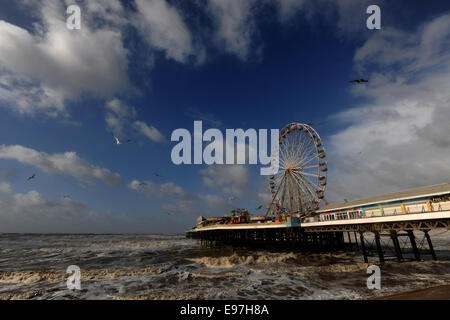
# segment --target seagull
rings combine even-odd
[[[36,174],[34,172],[33,175],[27,178],[27,182],[28,181],[35,178]]]
[[[72,198],[70,196],[65,194],[64,196],[63,194],[63,199],[66,198],[70,198],[68,199]]]
[[[260,205],[254,210],[259,210],[264,206]]]
[[[350,83],[356,83],[360,84],[361,83],[368,82],[368,80],[364,79],[360,78],[362,79],[351,80]]]
[[[143,186],[148,184],[145,182],[141,182],[137,185],[139,186]]]
[[[124,144],[130,142],[132,141],[128,139],[129,140],[122,140],[122,141],[117,138],[112,132],[111,134],[114,138],[116,142],[117,146],[118,145]]]
[[[154,171],[154,175],[158,177],[163,177],[163,176],[155,172]]]

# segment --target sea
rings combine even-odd
[[[162,300],[177,299],[203,300],[240,299],[248,300],[351,299],[366,299],[400,293],[412,290],[450,284],[450,230],[438,229],[430,233],[439,260],[435,261],[424,250],[421,256],[424,261],[407,261],[399,262],[389,258],[381,267],[376,256],[370,257],[369,263],[365,263],[359,250],[318,253],[293,250],[268,250],[224,247],[220,248],[202,247],[196,240],[188,239],[183,235],[163,235],[25,234],[0,234],[0,299],[43,299],[56,300],[93,299],[97,300],[146,299]],[[372,265],[380,266],[380,289],[369,289],[367,283],[371,273],[367,268]],[[79,287],[75,289],[67,285],[71,274],[67,272],[69,266],[76,266],[80,270]],[[427,246],[423,237],[418,234],[418,244]]]

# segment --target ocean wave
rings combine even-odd
[[[230,268],[239,265],[264,264],[269,263],[281,263],[290,260],[296,259],[296,255],[294,253],[290,253],[273,255],[252,255],[242,256],[234,252],[231,256],[217,257],[209,257],[189,258],[185,260],[195,263],[200,263],[210,268],[220,267],[225,268]]]

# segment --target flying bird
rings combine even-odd
[[[163,177],[163,176],[155,172],[154,171],[154,175],[158,177]]]
[[[323,124],[322,122],[314,122],[312,123],[307,123],[307,125],[315,127],[313,126],[319,126]]]
[[[359,83],[357,84],[368,82],[368,80],[364,79],[360,78],[362,79],[351,80],[350,83]]]
[[[145,182],[141,182],[137,185],[140,186],[145,186],[148,184]]]
[[[27,178],[27,181],[34,179],[36,175],[34,172],[33,175]]]
[[[65,194],[66,195],[61,196],[64,198],[62,199],[69,198],[70,200],[71,197],[70,196]]]
[[[122,140],[122,141],[117,138],[112,132],[111,134],[115,140],[117,145],[118,145],[124,144],[130,142],[132,141],[128,139],[126,140]]]
[[[228,200],[229,201],[235,200],[235,197],[229,197]]]
[[[254,210],[259,210],[264,206],[260,205]]]

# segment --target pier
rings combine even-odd
[[[185,232],[188,238],[197,239],[202,245],[214,247],[228,246],[240,246],[262,248],[277,248],[319,252],[340,251],[360,251],[366,264],[377,259],[381,264],[388,260],[404,261],[409,260],[421,261],[426,255],[435,260],[439,258],[434,249],[430,234],[430,230],[441,229],[450,230],[450,184],[442,184],[413,190],[327,206],[321,210],[313,217],[309,218],[287,217],[286,221],[278,222],[267,221],[254,223],[200,225]]]

